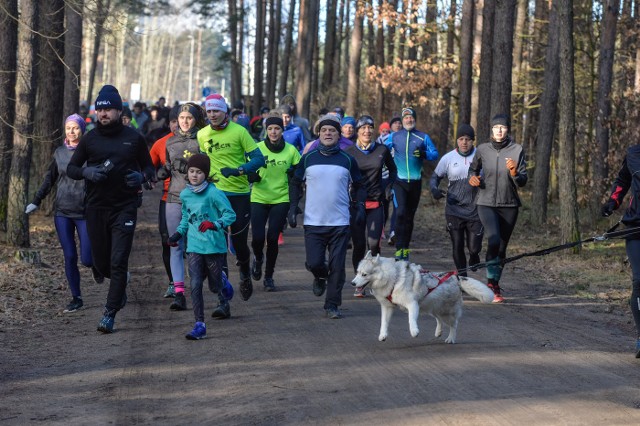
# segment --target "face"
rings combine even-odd
[[[358,130],[358,141],[366,145],[367,145],[371,142],[373,135],[373,127],[369,125],[363,125],[365,126],[361,126]]]
[[[187,172],[188,176],[189,183],[192,185],[196,186],[201,184],[205,180],[206,176],[203,171],[198,168],[194,167],[190,167]]]
[[[160,98],[158,102],[158,104],[160,107],[164,107],[164,106],[166,102],[167,101],[163,98]]]
[[[226,112],[217,110],[208,110],[207,112],[206,110],[207,116],[212,125],[216,126],[221,124],[225,120]]]
[[[291,116],[288,114],[282,114],[283,123],[285,127],[289,125],[291,121]]]
[[[279,141],[283,133],[283,129],[280,126],[272,124],[267,127],[267,135],[270,141],[274,142],[274,143]]]
[[[124,116],[124,114],[121,118],[123,125],[129,127],[132,120],[127,116]]]
[[[195,126],[195,121],[196,121],[192,114],[186,111],[184,111],[179,114],[178,119],[178,124],[180,128],[183,132],[187,132]]]
[[[400,121],[394,121],[394,122],[391,126],[391,131],[396,132],[400,131],[402,128],[402,122]]]
[[[506,126],[501,125],[497,125],[492,127],[492,135],[495,140],[499,142],[500,142],[506,138],[509,128]]]
[[[96,110],[96,114],[97,120],[101,125],[108,125],[112,123],[116,123],[120,119],[121,111],[113,108],[108,108],[104,109],[100,109]]]
[[[135,106],[134,105],[133,110],[136,115],[139,115],[141,113],[142,109],[140,106]]]
[[[340,137],[340,134],[336,128],[328,125],[325,125],[320,128],[320,132],[319,139],[321,144],[327,146],[335,145],[338,141]]]
[[[157,120],[158,116],[158,111],[154,109],[150,111],[150,116],[152,120]]]
[[[390,129],[385,129],[387,128],[383,129],[382,129],[380,133],[380,136],[384,136],[383,137],[388,135],[389,133],[390,135]]]
[[[411,115],[405,115],[402,119],[402,126],[407,130],[412,130],[415,126],[415,120],[413,116]]]
[[[346,124],[342,126],[342,136],[344,136],[346,138],[351,138],[354,134],[354,126],[350,124]]]
[[[458,137],[457,142],[458,150],[463,153],[470,151],[473,145],[473,140],[467,136],[463,136],[459,138]]]
[[[78,124],[72,121],[68,121],[65,125],[65,133],[66,139],[68,144],[74,146],[78,144],[81,136],[81,130]]]
[[[170,120],[169,125],[170,131],[175,134],[179,127],[178,122],[178,120],[174,119],[172,120]]]

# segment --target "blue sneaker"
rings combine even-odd
[[[636,345],[636,351],[635,358],[640,358],[640,336],[637,340]]]
[[[196,322],[194,327],[192,331],[185,336],[187,340],[198,340],[202,339],[206,337],[206,326],[204,322]]]
[[[97,328],[97,332],[98,330],[104,334],[108,334],[113,333],[114,323],[115,318],[110,316],[104,315]]]

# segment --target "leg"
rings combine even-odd
[[[412,302],[407,306],[409,326],[410,330],[411,337],[417,337],[419,333],[419,328],[417,323],[419,315],[419,304],[416,302]]]
[[[223,280],[222,275],[224,262],[226,254],[222,253],[212,254],[204,255],[206,264],[206,269],[208,276],[209,288],[213,293],[217,293],[218,297],[218,305],[213,311],[211,317],[217,319],[226,319],[230,317],[230,306],[223,290]]]
[[[354,274],[360,261],[364,258],[366,250],[367,241],[366,236],[367,229],[366,228],[366,223],[361,225],[356,224],[353,219],[355,211],[352,211],[350,223],[350,230],[351,238],[353,243],[352,256],[352,263],[354,271]]]
[[[377,208],[368,210],[367,211],[367,221],[366,225],[367,241],[368,246],[371,251],[373,256],[379,255],[381,250],[380,245],[384,221],[384,209],[382,205]]]
[[[255,259],[261,264],[263,260],[263,251],[266,239],[266,231],[265,229],[267,221],[269,217],[269,205],[257,203],[251,203],[251,221],[252,241],[251,243]],[[260,277],[254,279],[259,280]]]
[[[166,243],[170,235],[169,234],[166,223],[166,201],[161,200],[159,204],[158,223],[159,231],[161,240],[162,254],[162,258],[164,267],[168,277],[170,283],[173,283],[173,277],[171,272],[170,261],[170,246]]]
[[[91,248],[88,233],[87,234],[86,220],[82,219],[74,219],[73,222],[78,236],[80,247],[80,260],[83,266],[87,267],[91,267],[93,264],[91,252]]]
[[[478,219],[466,221],[466,230],[467,248],[469,252],[469,265],[472,266],[480,262],[480,257],[479,255],[482,249],[482,242],[484,233],[484,229],[481,222]]]
[[[329,262],[329,274],[327,282],[327,292],[325,300],[325,309],[333,307],[337,307],[341,305],[342,297],[342,291],[345,281],[346,276],[345,269],[347,248],[349,241],[350,232],[348,226],[338,226],[334,227],[327,227]]]
[[[248,246],[248,237],[251,213],[250,195],[246,195],[236,195],[228,197],[231,205],[236,215],[236,220],[231,226],[231,240],[236,253],[236,258],[239,264],[240,286],[240,291],[242,299],[246,301],[251,297],[253,290],[253,286],[250,274],[250,250]]]
[[[465,234],[464,221],[458,217],[449,215],[446,215],[447,227],[452,243],[452,248],[453,260],[457,270],[460,271],[460,276],[467,276],[467,270],[466,272],[467,264],[464,248],[465,242]]]
[[[394,196],[394,215],[396,216],[395,227],[395,237],[396,255],[396,259],[400,260],[404,259],[404,252],[403,250],[407,248],[408,244],[406,241],[407,226],[406,221],[408,216],[407,207],[409,190],[408,189],[408,184],[404,182],[396,181],[393,186]],[[393,225],[393,219],[392,221],[392,227]]]
[[[91,248],[93,265],[104,277],[111,278],[111,232],[109,224],[109,220],[110,210],[98,209],[87,209],[86,214],[87,231]]]
[[[170,247],[170,267],[176,293],[184,293],[184,243],[185,239],[183,238],[178,243],[177,247]],[[166,203],[165,208],[167,233],[172,236],[176,231],[180,223],[182,216],[182,205],[179,203]]]
[[[269,213],[267,239],[267,247],[265,271],[265,279],[267,278],[272,279],[279,251],[278,238],[284,228],[289,207],[289,203],[279,203],[281,204],[272,205]]]
[[[388,306],[381,304],[381,324],[379,336],[379,341],[385,341],[388,335],[388,327],[393,313],[393,309],[394,309],[392,305]]]
[[[638,337],[640,340],[640,239],[626,240],[626,250],[632,270],[632,290],[630,302],[630,306],[636,327]],[[640,358],[640,351],[636,356]]]
[[[123,307],[123,300],[125,300],[125,294],[128,278],[128,261],[132,246],[137,218],[137,209],[135,204],[125,207],[118,211],[112,211],[109,223],[111,230],[111,239],[112,244],[110,264],[111,262],[111,272],[109,292],[107,297],[106,310],[110,313],[114,314]]]
[[[74,219],[58,216],[54,216],[54,222],[57,233],[63,252],[65,267],[65,272],[71,293],[74,298],[81,297],[80,284],[80,276],[77,264],[78,256],[76,248]]]
[[[191,298],[193,311],[196,322],[204,322],[204,308],[202,287],[206,272],[204,256],[196,253],[188,253],[188,265],[190,278],[191,294]]]
[[[323,295],[326,289],[326,285],[328,276],[328,269],[325,255],[328,243],[328,239],[324,231],[324,227],[312,226],[304,226],[306,259],[305,266],[314,276],[313,289],[313,294],[319,297]]]

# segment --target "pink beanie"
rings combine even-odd
[[[228,112],[228,107],[224,97],[218,94],[212,94],[207,96],[205,100],[205,111],[215,110],[224,112]]]

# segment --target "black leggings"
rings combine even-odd
[[[166,223],[166,201],[161,200],[159,204],[158,223],[161,240],[162,250],[162,258],[164,266],[168,276],[171,283],[173,283],[173,277],[171,272],[170,263],[170,247],[167,242],[169,235]]]
[[[469,265],[474,265],[480,262],[479,254],[482,248],[482,242],[484,229],[479,219],[466,219],[450,215],[446,215],[447,229],[450,235],[452,243],[454,263],[461,276],[467,276],[466,267],[467,269],[467,263],[465,255],[465,245],[469,252]]]
[[[266,238],[267,249],[266,253],[265,278],[272,278],[279,250],[278,245],[278,239],[279,235],[283,230],[290,204],[289,202],[276,204],[265,204],[251,202],[251,209],[252,247],[255,258],[259,260],[263,259],[263,250]],[[264,229],[268,222],[268,230]]]
[[[230,226],[231,234],[231,240],[236,253],[236,258],[241,271],[245,275],[249,275],[250,250],[248,244],[248,237],[251,214],[250,194],[242,195],[236,195],[228,196],[228,199],[236,215],[236,221]]]
[[[640,339],[640,239],[626,240],[626,251],[632,270],[632,290],[630,302],[630,306],[637,330],[638,336]]]
[[[408,249],[410,244],[412,234],[414,225],[414,218],[420,201],[422,180],[413,180],[409,182],[403,181],[396,181],[393,186],[395,211],[396,217],[395,227],[396,243],[396,249]]]
[[[380,254],[380,241],[383,227],[384,217],[384,208],[382,203],[376,208],[366,210],[366,223],[362,226],[358,227],[352,219],[351,224],[351,234],[353,245],[352,260],[355,272],[359,263],[364,257],[367,249],[371,250],[373,256]],[[350,215],[353,219],[354,214]]]
[[[502,266],[498,263],[506,258],[506,254],[507,246],[517,221],[519,211],[518,207],[500,207],[478,206],[478,214],[485,230],[485,234],[487,238],[487,243],[486,262],[495,264],[487,266],[487,278],[493,280],[497,283],[501,278]]]

